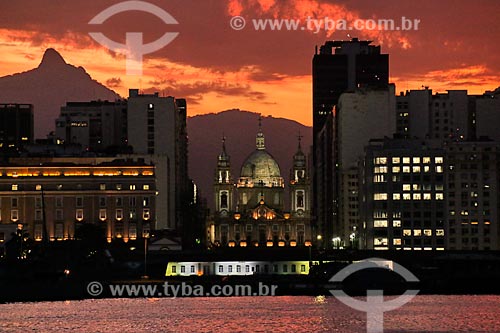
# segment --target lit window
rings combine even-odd
[[[400,162],[400,157],[392,157],[392,163],[395,164],[399,164]]]
[[[429,237],[432,236],[432,230],[430,229],[425,229],[424,231],[424,235]]]
[[[413,166],[412,171],[414,172],[412,173],[417,173],[421,172],[421,170],[420,166]]]
[[[374,241],[374,245],[377,246],[387,246],[388,243],[388,239],[386,238],[375,238]]]
[[[443,157],[435,157],[435,163],[438,164],[442,164],[443,162]]]
[[[35,186],[35,189],[38,191],[42,190],[42,186],[39,184]]]
[[[136,185],[130,185],[129,188],[131,191],[136,190]]]
[[[19,210],[11,210],[11,221],[13,222],[17,222],[19,218],[18,211]]]
[[[410,229],[404,229],[403,232],[403,236],[411,236],[412,233]]]
[[[423,199],[426,200],[431,200],[431,193],[424,193],[423,195]]]
[[[107,217],[107,213],[106,209],[100,209],[99,212],[99,218],[101,221],[105,221]]]
[[[410,173],[410,166],[403,166],[403,173]]]
[[[77,209],[76,211],[76,215],[75,217],[77,221],[82,221],[84,217],[83,213],[83,209]]]
[[[400,167],[398,166],[393,166],[392,168],[392,172],[395,173],[399,173],[400,171]]]
[[[374,176],[374,182],[377,183],[386,182],[385,175],[381,174],[378,174]]]
[[[387,220],[374,220],[374,226],[375,228],[382,227],[387,227],[388,225]]]
[[[137,228],[135,224],[130,224],[129,227],[129,237],[132,241],[133,240],[137,239]]]
[[[143,211],[143,220],[149,220],[150,218],[150,209],[146,208],[144,208]]]
[[[413,232],[414,236],[421,236],[422,234],[422,230],[418,229],[414,229]]]
[[[399,246],[403,243],[402,242],[400,238],[395,238],[397,239],[393,239],[393,245]]]
[[[397,228],[401,227],[401,220],[393,220],[393,227]]]
[[[430,167],[427,165],[425,165],[424,168],[424,172],[429,172],[430,171]]]
[[[101,183],[99,187],[101,191],[102,190],[106,190],[106,184],[102,183]]]
[[[422,199],[421,194],[422,193],[413,193],[413,200],[420,200]]]
[[[375,158],[375,164],[378,165],[383,165],[387,164],[387,158],[385,157],[379,157]]]
[[[149,188],[149,185],[145,184],[144,186],[143,184],[143,190],[149,190],[150,186]]]
[[[444,194],[442,193],[436,193],[436,200],[444,200]]]
[[[443,167],[442,165],[438,165],[437,167],[436,165],[436,172],[439,173],[443,173]]]
[[[374,200],[387,200],[387,193],[374,193]]]
[[[116,184],[116,189],[118,190],[122,190],[122,184]]]
[[[444,229],[436,229],[436,236],[444,236]]]
[[[401,194],[399,193],[393,193],[393,200],[400,200],[401,198]]]
[[[429,164],[431,162],[431,158],[429,157],[423,157],[423,163],[425,164]]]
[[[387,173],[388,171],[388,170],[387,166],[376,166],[374,169],[374,173]]]
[[[411,194],[409,193],[403,193],[403,200],[411,200]]]
[[[116,220],[121,221],[123,218],[123,209],[116,209],[115,216]]]
[[[415,164],[419,164],[420,162],[420,157],[413,157],[413,163]]]
[[[17,191],[18,189],[18,185],[17,184],[13,184],[11,188],[13,192],[14,191]]]
[[[403,164],[410,164],[410,157],[403,157]]]
[[[403,191],[410,191],[411,189],[411,184],[403,184]]]

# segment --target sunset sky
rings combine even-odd
[[[98,13],[121,0],[18,0],[0,2],[0,77],[37,67],[46,48],[52,47],[59,51],[68,63],[84,67],[91,76],[126,97],[130,88],[139,88],[146,92],[158,91],[163,94],[188,99],[189,116],[237,108],[293,119],[311,126],[311,62],[315,46],[333,39],[349,39],[348,35],[371,40],[382,47],[382,52],[390,54],[390,81],[396,84],[396,92],[411,89],[420,89],[423,84],[438,92],[453,89],[468,89],[470,93],[482,93],[500,86],[499,38],[500,34],[500,1],[492,0],[398,1],[248,0],[148,0],[172,15],[180,24],[168,25],[152,14],[136,11],[125,12],[109,18],[102,26],[92,26],[87,23]],[[402,16],[420,20],[419,31],[321,31],[317,33],[305,30],[291,31],[256,31],[250,20],[259,18],[298,19],[317,18],[344,19],[351,23],[356,19],[393,19],[399,22]],[[126,75],[124,55],[113,53],[93,40],[89,35],[90,31],[100,31],[114,41],[125,43],[125,32],[144,32],[145,42],[152,42],[167,32],[179,32],[178,36],[161,50],[145,55],[142,76]],[[232,29],[229,23],[232,15],[239,15],[247,20],[246,28],[238,31]]]

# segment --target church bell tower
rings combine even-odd
[[[310,216],[310,200],[309,196],[310,192],[310,182],[307,171],[307,160],[305,155],[302,151],[301,144],[301,139],[302,137],[299,133],[298,140],[298,147],[297,151],[293,157],[293,165],[290,176],[290,194],[291,212],[294,217],[305,218]]]
[[[234,186],[232,180],[230,169],[230,158],[226,151],[225,141],[227,141],[223,135],[222,144],[222,151],[218,158],[216,171],[214,183],[215,205],[215,210],[217,215],[224,217],[229,215],[229,212],[233,211],[233,192]]]

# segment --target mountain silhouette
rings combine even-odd
[[[229,110],[214,114],[201,115],[188,118],[189,152],[189,174],[196,184],[202,196],[207,199],[208,206],[212,210],[214,205],[213,186],[218,155],[222,152],[222,136],[226,137],[226,150],[231,159],[231,170],[233,182],[236,182],[239,176],[241,167],[245,159],[256,149],[255,138],[258,131],[258,124],[259,114],[247,111],[233,110]],[[293,161],[293,155],[297,152],[299,132],[302,137],[301,144],[303,152],[308,156],[312,140],[311,128],[289,119],[269,117],[262,117],[262,129],[265,136],[266,150],[273,156],[280,166],[281,176],[285,178],[287,185]],[[287,194],[288,185],[284,188]]]
[[[55,119],[59,116],[60,108],[69,101],[75,102],[96,100],[100,99],[113,101],[121,96],[91,78],[84,68],[67,64],[63,58],[56,50],[50,48],[45,51],[41,63],[37,68],[21,73],[0,77],[0,103],[27,103],[34,104],[35,138],[42,138],[55,129]]]

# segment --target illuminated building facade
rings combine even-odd
[[[238,181],[234,184],[230,170],[230,158],[226,152],[224,140],[222,152],[219,156],[217,166],[214,184],[214,191],[216,207],[212,220],[208,222],[207,231],[207,239],[210,246],[235,247],[281,247],[312,246],[312,240],[310,217],[310,186],[305,153],[301,151],[300,140],[297,152],[293,158],[293,165],[289,187],[290,203],[290,209],[285,211],[285,183],[278,164],[271,154],[266,151],[264,135],[260,127],[256,139],[256,149],[243,163]]]
[[[361,176],[360,197],[361,247],[366,249],[383,250],[445,250],[446,219],[445,160],[445,150],[438,148],[433,148],[418,140],[406,140],[386,139],[371,142],[366,149],[366,155],[360,168]]]
[[[105,225],[107,239],[110,243],[113,239],[134,240],[142,237],[142,232],[154,228],[156,217],[156,196],[155,167],[141,161],[119,160],[108,158],[14,158],[9,165],[0,167],[0,224],[21,224],[35,241],[41,241],[45,233],[50,241],[73,239],[78,225],[88,223]]]

